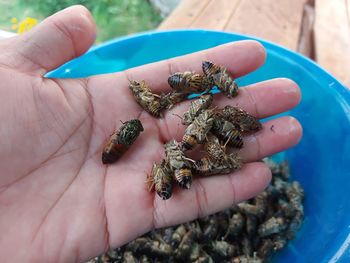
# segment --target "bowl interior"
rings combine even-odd
[[[349,242],[350,203],[347,196],[350,189],[350,170],[347,166],[350,162],[350,94],[340,83],[311,61],[299,55],[273,44],[260,40],[268,52],[266,64],[258,70],[237,80],[240,86],[276,77],[285,77],[293,79],[300,85],[303,97],[300,106],[287,113],[299,119],[304,129],[304,135],[299,145],[281,154],[277,158],[288,159],[291,165],[292,178],[298,180],[305,189],[305,219],[301,229],[294,240],[289,243],[288,247],[279,253],[274,260],[280,262],[346,262],[350,255]],[[224,43],[249,38],[241,35],[219,32],[196,30],[190,31],[180,31],[149,33],[118,39],[104,44],[93,49],[85,55],[66,64],[47,75],[49,77],[82,77],[97,74],[114,72],[151,62],[189,53]]]

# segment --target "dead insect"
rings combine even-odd
[[[204,61],[202,64],[202,69],[204,73],[208,78],[210,82],[214,83],[218,88],[220,90],[228,97],[230,98],[238,95],[238,87],[236,83],[227,72],[227,68],[219,66],[209,61]]]
[[[236,257],[231,260],[232,263],[263,263],[263,260],[255,255],[252,257],[251,257],[248,255],[241,255],[237,257]]]
[[[139,119],[135,119],[125,122],[119,129],[119,130],[113,133],[104,147],[102,154],[102,160],[103,164],[107,164],[112,163],[118,160],[134,142],[140,134],[144,129]]]
[[[199,114],[204,110],[209,108],[212,103],[213,99],[213,95],[209,94],[205,95],[201,95],[199,99],[194,100],[191,102],[189,110],[183,114],[182,123],[182,124],[186,125],[190,125]]]
[[[224,161],[219,163],[215,162],[207,156],[195,162],[194,169],[197,174],[205,176],[212,175],[221,174],[225,174],[233,172],[239,170],[242,166],[242,161],[236,153],[232,153],[228,155],[226,155]]]
[[[187,232],[187,230],[184,225],[183,226],[182,224],[178,226],[173,233],[171,239],[172,240],[171,243],[173,247],[177,247],[178,245],[181,241]]]
[[[210,133],[209,132],[207,136],[207,140],[204,144],[204,148],[207,154],[210,159],[217,163],[224,161],[224,160],[226,157],[225,149],[224,148],[220,143],[218,138],[214,135]]]
[[[259,194],[254,198],[253,199],[254,204],[249,203],[248,201],[239,203],[238,206],[244,213],[256,216],[260,218],[264,216],[267,208],[267,193],[265,192],[263,192]]]
[[[205,110],[197,116],[194,120],[187,128],[183,137],[182,142],[182,148],[184,151],[192,149],[192,148],[198,144],[202,144],[204,141],[208,132],[209,132],[212,127],[213,123],[213,118],[212,118],[214,113],[213,110]]]
[[[187,94],[196,93],[200,93],[209,91],[212,87],[213,85],[208,79],[205,75],[193,73],[194,72],[185,72],[181,73],[179,72],[172,75],[168,78],[168,84],[174,89],[179,92],[185,93]]]
[[[178,182],[179,186],[183,188],[188,189],[191,187],[192,181],[192,176],[190,159],[186,157],[182,150],[181,151],[180,146],[175,140],[171,140],[171,141],[165,144],[165,149],[167,164],[168,162],[169,166],[174,173],[175,180]]]
[[[274,248],[274,244],[271,239],[267,238],[261,240],[259,247],[257,251],[257,255],[262,259],[269,258],[272,253]]]
[[[210,247],[211,251],[215,254],[220,258],[225,258],[223,259],[231,258],[236,252],[237,248],[234,246],[225,241],[218,241],[216,240],[211,242]]]
[[[253,133],[258,131],[262,129],[262,125],[256,117],[251,115],[247,112],[242,109],[228,105],[227,105],[220,111],[224,119],[232,123],[237,127],[239,127],[240,132],[245,135]]]
[[[181,259],[186,258],[188,257],[191,251],[192,245],[195,242],[196,238],[196,234],[194,231],[190,230],[189,230],[182,239],[178,247],[175,251],[175,256],[177,259]]]
[[[153,166],[151,175],[148,181],[148,190],[150,191],[154,188],[158,195],[164,200],[166,200],[170,198],[172,194],[172,173],[165,160],[164,160],[159,164],[154,164]]]
[[[247,234],[250,238],[255,236],[257,232],[258,228],[258,221],[257,217],[256,217],[252,215],[247,214],[246,217],[246,225],[245,230]]]
[[[205,241],[209,241],[215,239],[218,234],[219,226],[218,222],[218,218],[216,214],[215,214],[211,216],[210,215],[208,222],[203,228],[203,237]]]
[[[227,144],[232,147],[237,148],[242,148],[243,146],[243,140],[242,136],[240,132],[235,125],[228,121],[227,121],[219,116],[219,115],[215,114],[213,119],[213,123],[211,131],[214,134],[220,139],[222,143]]]
[[[229,221],[229,225],[227,229],[227,231],[224,237],[224,239],[227,239],[227,237],[232,236],[238,236],[243,228],[244,224],[244,219],[241,213],[234,213]]]
[[[132,252],[128,251],[125,251],[123,255],[123,263],[136,263],[138,262],[136,258],[135,257]]]
[[[287,243],[287,239],[284,234],[276,234],[278,235],[273,235],[272,238],[274,252],[275,251],[279,250],[285,247]]]
[[[142,237],[140,237],[129,243],[126,247],[127,249],[139,254],[147,254],[160,257],[168,257],[173,254],[173,250],[171,246],[160,240],[152,240],[148,238]]]
[[[268,236],[270,235],[279,233],[287,228],[287,225],[285,219],[282,217],[272,217],[270,218],[261,224],[259,225],[258,232],[259,236],[262,237]]]
[[[251,256],[253,252],[253,247],[252,243],[250,239],[247,235],[244,235],[241,242],[242,248],[243,255],[244,254],[248,256]]]
[[[188,95],[184,93],[176,91],[174,91],[161,95],[160,100],[160,105],[161,109],[171,109],[174,105],[183,101],[186,100],[186,99]]]
[[[147,83],[143,80],[141,82],[133,81],[131,81],[129,87],[133,94],[135,99],[140,106],[154,117],[160,117],[160,112],[162,108],[160,102],[160,96],[156,94],[152,93]]]

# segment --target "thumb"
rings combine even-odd
[[[29,73],[34,71],[42,73],[49,71],[78,56],[82,55],[93,43],[95,39],[96,27],[90,12],[83,6],[76,5],[65,9],[49,17],[25,34],[13,38],[13,43],[10,45],[16,55],[11,64],[17,64],[16,68],[20,67]]]

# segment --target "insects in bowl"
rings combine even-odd
[[[102,154],[102,160],[103,164],[108,164],[116,162],[129,148],[135,141],[140,134],[144,129],[141,121],[137,119],[135,119],[122,123],[121,127],[111,135],[109,139],[105,145]]]

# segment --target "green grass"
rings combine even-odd
[[[97,37],[97,42],[101,42],[112,38],[137,32],[153,29],[161,22],[161,17],[152,7],[147,0],[83,0],[79,1],[73,0],[22,0],[12,1],[0,0],[0,9],[4,11],[0,19],[0,29],[10,30],[11,26],[11,18],[16,17],[21,20],[28,16],[38,19],[39,21],[52,14],[69,6],[76,4],[81,4],[87,7],[91,12],[96,22],[98,30]]]

